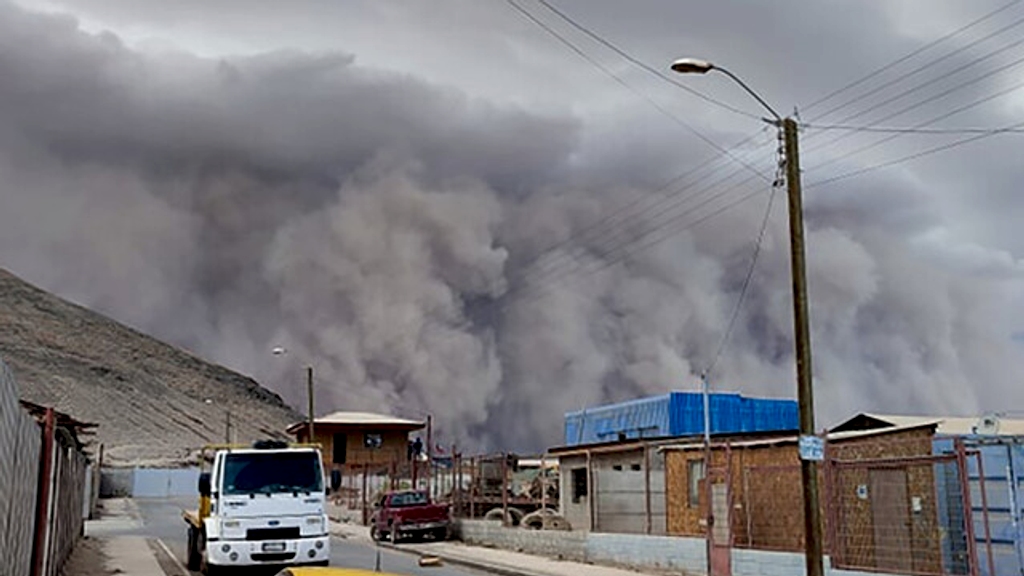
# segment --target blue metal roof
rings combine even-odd
[[[589,408],[565,414],[565,444],[570,446],[627,439],[701,435],[704,429],[703,395],[698,392],[672,392],[663,395]],[[712,393],[709,398],[712,434],[728,434],[758,432],[794,431],[798,428],[797,401],[749,398],[733,393]]]

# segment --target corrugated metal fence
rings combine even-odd
[[[0,359],[0,529],[0,556],[4,574],[18,575],[55,576],[73,549],[82,532],[87,511],[86,500],[87,459],[69,435],[56,428],[53,410],[48,412],[46,423],[42,426],[20,406],[15,379],[6,365]]]
[[[35,517],[39,474],[39,465],[41,445],[41,431],[37,422],[19,407],[17,390],[13,376],[5,364],[0,360],[0,462],[10,465],[0,465],[0,526],[5,527],[0,535],[0,557],[11,575],[32,574],[33,548],[36,524],[30,520]]]

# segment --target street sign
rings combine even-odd
[[[824,461],[824,440],[816,436],[801,436],[799,439],[799,455],[801,460],[816,461]]]

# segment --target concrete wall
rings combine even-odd
[[[107,498],[130,497],[133,489],[135,468],[102,468],[100,476],[100,498]]]
[[[572,469],[586,469],[587,463],[586,457],[582,456],[559,458],[560,482],[560,489],[559,493],[560,503],[560,514],[567,519],[574,531],[584,531],[589,530],[589,496],[581,498],[578,502],[573,500]]]
[[[457,524],[456,531],[458,538],[469,544],[487,546],[573,561],[586,561],[586,534],[578,532],[563,532],[541,531],[513,528],[505,528],[498,522],[475,520],[460,520]]]
[[[149,468],[105,468],[101,470],[100,497],[164,498],[178,496],[192,496],[197,494],[199,470],[195,468],[173,469]]]
[[[623,567],[639,570],[668,570],[686,575],[703,575],[706,569],[705,540],[700,538],[572,532],[538,531],[515,528],[503,528],[499,523],[474,520],[460,520],[456,530],[457,536],[467,543],[574,561]],[[804,555],[798,553],[732,549],[732,576],[804,576]],[[828,576],[869,576],[869,573],[834,569],[830,568],[830,560],[825,558],[825,571]],[[873,571],[870,576],[892,576]]]

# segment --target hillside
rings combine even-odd
[[[40,404],[51,405],[79,419],[100,424],[93,443],[105,445],[105,462],[116,465],[169,465],[184,461],[195,448],[205,443],[223,441],[225,434],[225,411],[230,409],[235,441],[245,441],[270,435],[280,436],[287,425],[302,418],[278,397],[244,376],[141,333],[97,313],[53,296],[0,268],[0,357],[11,367],[17,379],[23,399]]]

